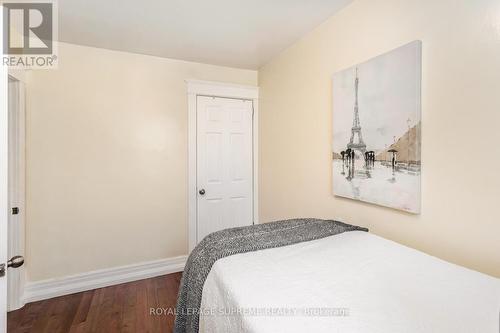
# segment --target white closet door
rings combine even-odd
[[[197,242],[201,241],[209,233],[227,228],[253,224],[253,135],[252,124],[253,110],[252,101],[223,98],[197,96],[197,187],[198,191],[197,210]]]

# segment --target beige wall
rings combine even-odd
[[[355,0],[354,2],[259,70],[260,103],[260,219],[265,221],[298,216],[333,218],[369,227],[372,232],[452,262],[500,277],[500,168],[499,127],[500,119],[500,3],[496,0]],[[331,148],[332,126],[331,77],[333,73],[417,39],[423,40],[423,100],[422,121],[423,151],[422,215],[416,216],[394,210],[334,197],[331,190]]]
[[[29,279],[33,281],[105,268],[187,254],[187,103],[185,79],[190,78],[257,85],[257,72],[159,58],[72,45],[62,44],[59,51],[59,70],[31,71],[28,76],[27,91],[27,258]]]

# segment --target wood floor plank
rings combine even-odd
[[[123,314],[121,325],[121,333],[132,333],[137,332],[136,323],[137,323],[136,316],[137,299],[138,287],[137,289],[138,283],[131,283],[126,285],[125,296],[123,304],[122,314]]]
[[[21,333],[33,331],[31,330],[35,322],[40,315],[43,309],[46,305],[47,301],[42,301],[28,304],[23,308],[19,310],[8,313],[8,332],[10,332],[9,327],[11,326],[16,328],[16,329],[11,332],[19,332]],[[13,323],[13,314],[18,311],[21,315],[15,316],[21,320],[17,323]]]
[[[68,333],[79,333],[84,332],[85,324],[89,313],[92,300],[94,295],[94,291],[87,291],[82,293],[81,301],[75,314],[74,318],[72,318],[72,322]]]
[[[60,297],[53,299],[52,310],[43,331],[45,333],[64,333],[69,331],[73,318],[75,315],[82,298],[82,293],[70,295],[64,297]]]
[[[101,309],[101,305],[103,301],[104,293],[104,288],[100,288],[95,290],[89,310],[88,316],[84,328],[84,332],[95,332],[97,328],[99,323],[98,319],[99,317],[99,313]]]
[[[177,300],[177,296],[179,285],[176,278],[172,277],[171,278],[167,278],[162,282],[165,286],[164,298],[166,303],[166,308],[172,310],[167,316],[167,326],[169,331],[173,331],[174,325],[175,316],[173,314],[175,310]]]
[[[162,328],[160,320],[160,316],[151,315],[149,312],[149,307],[158,308],[159,304],[157,295],[156,290],[156,284],[154,279],[145,280],[147,291],[147,301],[148,307],[146,310],[148,311],[147,316],[151,324],[151,328],[152,332],[160,332]]]
[[[152,279],[155,284],[156,297],[158,304],[158,308],[163,310],[168,308],[169,304],[168,295],[168,290],[165,284],[169,281],[163,277]],[[161,311],[156,317],[157,322],[160,327],[166,327],[170,331],[172,330],[172,326],[170,322],[169,317],[166,312]]]
[[[151,318],[149,314],[149,307],[154,307],[154,304],[148,304],[147,289],[145,280],[142,280],[138,286],[137,298],[136,317],[136,328],[137,332],[147,332],[145,333],[153,332],[152,327]]]
[[[116,297],[117,286],[112,286],[102,289],[103,293],[99,307],[99,311],[95,326],[93,326],[93,332],[100,333],[112,333],[117,332],[116,324],[113,317],[113,306],[115,295]]]
[[[22,313],[21,311],[13,311],[8,314],[8,325],[7,330],[10,332],[17,332],[19,325],[21,321]]]
[[[163,314],[156,316],[150,314],[150,308],[162,308],[166,309],[175,307],[179,284],[182,272],[168,275],[79,293],[27,304],[24,308],[8,313],[8,333],[100,333],[111,333],[115,332],[126,333],[157,333],[172,332],[173,328],[174,316]]]

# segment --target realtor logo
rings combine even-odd
[[[56,3],[50,0],[42,1],[21,1],[3,1],[3,54],[2,65],[16,68],[55,68],[57,61],[56,49],[57,21]]]

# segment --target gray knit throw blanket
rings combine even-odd
[[[289,245],[319,239],[349,231],[368,231],[368,229],[350,225],[336,221],[313,219],[293,219],[249,226],[227,229],[213,233],[207,236],[197,245],[188,258],[183,274],[178,295],[174,333],[197,333],[199,328],[199,313],[204,283],[213,265],[218,259],[237,254]]]

